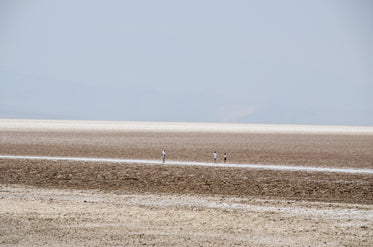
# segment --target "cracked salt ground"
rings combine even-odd
[[[16,185],[0,185],[0,228],[1,234],[0,245],[35,246],[43,244],[57,246],[85,245],[94,246],[140,246],[144,245],[167,246],[307,246],[372,246],[373,229],[372,220],[373,205],[363,205],[343,203],[330,203],[283,200],[266,200],[252,197],[181,195],[175,195],[156,193],[126,193],[117,191],[105,192],[93,190],[50,189]]]
[[[332,219],[343,219],[348,218],[356,220],[364,220],[373,221],[373,212],[372,207],[359,205],[347,204],[348,208],[338,208],[338,204],[333,205],[333,208],[329,208],[332,204],[329,203],[295,202],[275,200],[250,199],[251,200],[232,197],[192,196],[188,195],[178,196],[162,194],[138,194],[118,195],[111,193],[104,193],[97,191],[93,191],[81,192],[65,190],[42,190],[31,188],[25,189],[21,187],[11,186],[0,190],[1,198],[16,198],[28,200],[46,200],[67,201],[75,203],[106,203],[127,206],[154,207],[162,208],[166,207],[199,209],[200,208],[235,211],[233,210],[246,211],[260,213],[280,213],[284,215],[310,217],[326,217]],[[271,206],[273,205],[282,205],[280,206]]]

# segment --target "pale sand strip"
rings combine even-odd
[[[0,130],[5,131],[117,131],[164,132],[188,132],[221,133],[263,133],[314,134],[322,134],[373,135],[373,126],[349,126],[303,125],[284,125],[262,124],[249,124],[227,123],[203,123],[169,122],[135,122],[113,121],[88,121],[66,120],[43,120],[9,119],[0,119]]]
[[[60,157],[38,156],[22,156],[4,155],[0,155],[0,159],[13,159],[36,160],[48,160],[55,161],[59,160],[66,161],[94,162],[113,163],[145,164],[148,165],[161,165],[159,164],[167,165],[190,166],[222,167],[223,168],[236,168],[257,169],[268,170],[291,171],[316,172],[343,173],[358,174],[373,174],[373,169],[340,168],[320,167],[296,166],[274,165],[250,164],[230,164],[212,163],[198,162],[176,161],[168,160],[165,164],[158,160],[152,160],[130,159],[119,159],[99,158],[77,157]]]

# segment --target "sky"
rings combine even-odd
[[[144,121],[288,124],[338,125],[373,125],[373,0],[317,0],[309,1],[287,0],[240,1],[198,0],[179,1],[71,0],[0,0],[0,118],[72,119],[77,120]]]

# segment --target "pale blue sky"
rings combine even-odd
[[[145,121],[229,122],[283,124],[310,124],[373,125],[373,1],[348,0],[278,1],[119,1],[64,0],[59,1],[39,0],[0,0],[0,118],[32,118]]]

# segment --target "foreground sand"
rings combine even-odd
[[[0,245],[7,246],[83,246],[140,246],[144,245],[169,246],[373,246],[373,175],[340,173],[257,170],[241,168],[223,168],[162,165],[114,164],[97,162],[0,159]],[[211,162],[212,152],[228,153],[228,162],[347,168],[373,168],[373,134],[336,133],[293,133],[255,132],[193,131],[140,129],[132,130],[124,125],[117,129],[66,129],[56,125],[49,129],[35,128],[30,121],[30,126],[0,129],[0,145],[1,155],[19,155],[145,159],[159,159],[161,149],[167,149],[168,159],[190,161]]]
[[[18,186],[1,186],[0,191],[0,246],[38,246],[42,245],[53,246],[195,246],[373,246],[373,206],[341,203],[333,203],[307,202],[287,200],[267,200],[249,197],[207,196],[187,195],[119,193],[88,190],[78,190],[46,189]]]

